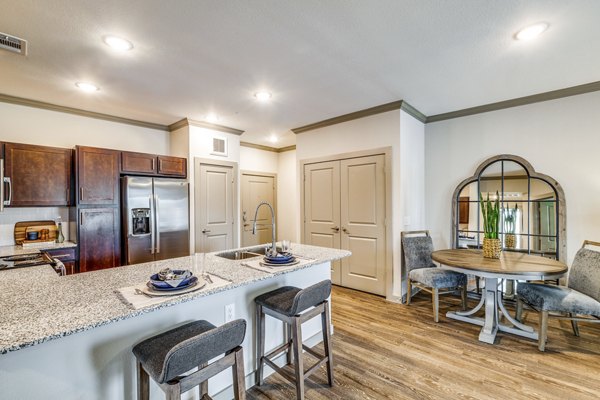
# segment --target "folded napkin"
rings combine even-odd
[[[247,267],[269,273],[275,273],[292,269],[294,269],[312,262],[316,261],[311,259],[298,258],[295,260],[300,261],[296,264],[290,265],[284,265],[270,266],[264,264],[262,258],[261,259],[251,260],[245,261],[242,265]]]
[[[130,308],[135,310],[167,302],[170,302],[177,298],[185,296],[191,297],[200,292],[204,292],[213,290],[217,288],[229,285],[232,282],[212,274],[208,274],[212,282],[207,281],[205,286],[194,291],[182,293],[174,292],[168,292],[173,294],[172,295],[166,296],[149,296],[140,291],[146,287],[146,283],[136,285],[122,288],[115,290],[115,292],[122,302]]]

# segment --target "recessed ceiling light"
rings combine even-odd
[[[541,22],[525,27],[517,32],[514,36],[516,40],[521,40],[525,41],[533,39],[537,37],[549,28],[549,23]]]
[[[208,114],[205,119],[208,122],[214,123],[216,122],[220,119],[219,118],[216,114],[212,113],[210,114]]]
[[[274,143],[278,142],[278,137],[274,134],[273,134],[269,137],[269,141],[272,143]]]
[[[260,101],[268,101],[270,98],[271,100],[272,95],[270,92],[266,91],[259,91],[254,94],[255,98],[259,100]]]
[[[93,84],[85,82],[77,82],[75,85],[81,90],[87,92],[94,92],[100,90],[98,89],[100,88]]]
[[[116,36],[108,35],[109,36],[104,36],[103,39],[104,43],[110,47],[116,50],[123,51],[127,51],[132,49],[133,48],[133,44],[129,41],[125,39]]]

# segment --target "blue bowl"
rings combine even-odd
[[[159,274],[153,274],[150,278],[150,282],[155,288],[162,289],[166,289],[179,287],[188,285],[193,278],[194,278],[193,274],[183,279],[175,286],[171,285],[166,281],[159,279]],[[186,270],[173,270],[173,273],[178,274],[183,274]]]

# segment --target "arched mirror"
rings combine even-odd
[[[502,240],[503,250],[539,255],[564,261],[566,254],[565,228],[566,224],[564,192],[558,182],[546,175],[536,172],[525,159],[512,155],[499,155],[486,160],[477,169],[474,175],[460,183],[454,193],[452,202],[453,212],[453,242],[455,248],[481,248],[483,240],[483,225],[480,209],[479,195],[492,200],[499,199],[500,209],[500,236]]]

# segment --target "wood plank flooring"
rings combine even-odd
[[[600,395],[600,324],[580,323],[581,338],[573,336],[569,321],[550,320],[549,339],[545,354],[537,351],[537,342],[500,332],[495,345],[488,345],[477,340],[480,327],[445,318],[446,311],[459,308],[459,298],[447,297],[440,303],[440,324],[433,323],[430,296],[423,294],[415,296],[410,306],[387,302],[380,297],[335,286],[332,295],[332,319],[335,330],[333,341],[335,372],[335,384],[333,388],[327,387],[324,367],[306,381],[306,400],[337,399],[341,400],[362,399],[599,399]],[[271,375],[261,387],[255,386],[248,391],[248,399],[295,399],[294,387],[280,376]],[[527,323],[537,328],[537,313],[525,310],[524,317]]]

